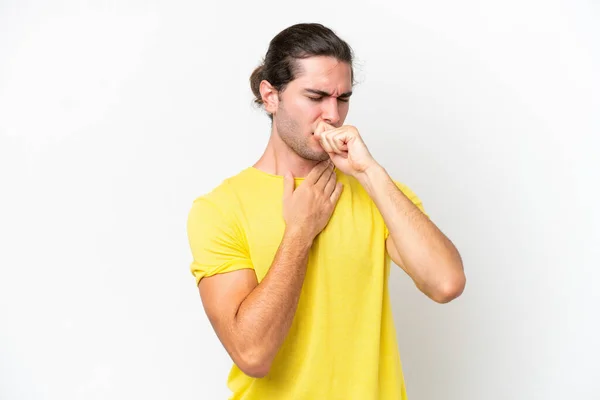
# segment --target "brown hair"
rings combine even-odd
[[[295,78],[299,68],[296,60],[317,56],[330,56],[349,64],[352,70],[352,79],[354,85],[353,58],[353,52],[349,45],[330,29],[320,24],[314,23],[304,23],[291,26],[283,30],[272,39],[262,64],[253,71],[250,77],[250,85],[255,97],[254,103],[260,106],[263,103],[259,88],[262,80],[266,80],[279,92],[284,91],[287,84]]]

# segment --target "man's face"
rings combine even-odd
[[[351,66],[332,57],[319,56],[305,59],[296,60],[300,68],[295,79],[291,81],[280,95],[277,109],[273,116],[273,123],[277,133],[285,144],[303,158],[315,161],[327,160],[329,157],[313,134],[319,122],[323,121],[336,127],[342,126],[349,110],[349,99],[352,89]]]

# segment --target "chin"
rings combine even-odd
[[[313,154],[311,155],[313,155],[312,159],[316,161],[322,161],[326,160],[330,158],[328,154],[317,142],[313,149],[311,149]]]
[[[328,154],[324,151],[322,149],[321,152],[314,153],[313,157],[309,158],[313,161],[324,161],[329,159],[330,158]]]
[[[323,161],[329,159],[329,155],[321,148],[317,149],[310,148],[306,148],[301,151],[296,151],[297,154],[301,157],[307,160],[314,161]]]

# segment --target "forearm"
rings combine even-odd
[[[305,275],[309,251],[312,241],[299,232],[287,229],[267,275],[246,298],[241,304],[236,315],[234,324],[237,336],[245,348],[255,352],[249,357],[263,364],[270,364],[284,340],[292,323],[298,304]]]
[[[390,233],[390,237],[398,254],[402,261],[402,268],[408,273],[419,288],[430,297],[435,298],[445,297],[447,292],[464,285],[464,277],[462,263],[459,253],[452,243],[425,214],[424,214],[401,192],[382,166],[377,165],[368,170],[358,178],[361,183],[373,200],[380,212]]]

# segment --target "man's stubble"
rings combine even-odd
[[[311,148],[309,141],[311,141],[313,137],[304,135],[301,129],[300,124],[289,115],[280,103],[278,110],[277,116],[274,120],[280,138],[288,147],[302,158],[313,161],[323,161],[329,159],[329,155],[324,150],[316,151]]]

